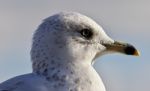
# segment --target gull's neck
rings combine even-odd
[[[49,59],[49,57],[46,57],[45,60],[41,60],[41,61],[34,62],[32,66],[33,66],[33,72],[44,76],[49,77],[54,74],[56,73],[69,74],[73,74],[74,72],[75,71],[79,69],[83,69],[87,67],[92,67],[91,64],[83,63],[85,61],[83,60],[82,59],[83,62],[77,61],[61,60],[61,57],[60,59],[54,58]]]
[[[78,56],[72,57],[70,53],[66,51],[64,47],[63,50],[60,46],[61,50],[61,52],[58,46],[53,46],[58,48],[54,48],[46,46],[44,43],[38,43],[41,44],[37,46],[35,45],[37,44],[33,45],[33,49],[31,51],[32,64],[33,68],[33,72],[46,78],[46,80],[50,82],[49,84],[52,85],[64,88],[64,85],[67,89],[69,87],[74,88],[75,85],[77,89],[78,88],[82,88],[86,89],[82,91],[105,91],[105,88],[101,79],[91,64],[91,60],[86,60],[89,58]],[[88,89],[86,88],[89,87]],[[64,52],[65,51],[65,54]]]
[[[37,63],[33,63],[33,72],[37,74],[45,77],[48,82],[49,80],[50,84],[53,83],[55,83],[52,85],[57,86],[62,86],[60,87],[68,86],[72,88],[75,86],[77,86],[77,88],[84,88],[86,89],[82,91],[105,91],[105,88],[101,79],[95,70],[91,65],[81,62],[79,64],[78,60],[77,62],[69,62],[61,60],[54,60],[50,59],[52,60],[46,60],[44,61],[42,60]],[[86,88],[88,85],[89,89]],[[86,60],[81,60],[84,61]],[[84,86],[83,84],[84,82]]]
[[[71,72],[79,69],[83,69],[89,67],[93,68],[91,64],[91,60],[90,60],[86,58],[80,55],[78,55],[72,56],[72,54],[66,50],[66,46],[61,44],[61,45],[58,44],[56,40],[54,40],[54,43],[51,43],[55,45],[51,45],[46,42],[42,43],[41,41],[33,41],[36,43],[33,43],[31,52],[31,56],[32,62],[33,72],[38,74],[43,75],[47,77],[48,75],[48,77],[54,74],[55,73],[57,73],[57,71],[64,74],[68,74],[73,73]]]

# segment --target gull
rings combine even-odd
[[[90,18],[86,16],[76,12],[60,12],[45,19],[39,26],[35,32],[33,36],[31,52],[32,69],[33,69],[32,73],[22,75],[9,79],[5,81],[0,84],[0,91],[106,91],[102,80],[99,75],[93,67],[95,59],[105,54],[112,53],[120,53],[128,55],[134,55],[138,57],[139,53],[135,47],[130,44],[113,40],[104,32],[103,28]]]

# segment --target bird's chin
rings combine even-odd
[[[95,60],[100,57],[106,54],[116,53],[112,51],[108,51],[104,50],[103,52],[98,52],[95,56],[92,61],[92,64],[94,64]]]
[[[93,65],[94,64],[96,59],[105,54],[106,53],[97,52],[99,53],[96,53],[95,57],[93,59],[91,64]]]

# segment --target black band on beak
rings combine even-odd
[[[139,54],[139,53],[133,46],[129,45],[124,49],[124,50],[127,55],[133,55],[138,56]]]

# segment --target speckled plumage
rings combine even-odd
[[[34,33],[33,42],[31,52],[31,57],[33,68],[33,72],[29,74],[27,74],[13,78],[4,82],[0,84],[0,91],[105,91],[105,88],[102,81],[100,77],[95,70],[92,65],[93,60],[97,57],[103,54],[106,49],[107,48],[100,43],[113,43],[114,41],[106,35],[101,27],[91,19],[85,16],[78,13],[72,12],[63,12],[52,16],[44,20],[43,22]],[[83,28],[87,28],[91,29],[94,34],[91,39],[86,39],[82,36],[80,35],[79,30],[82,30]]]

